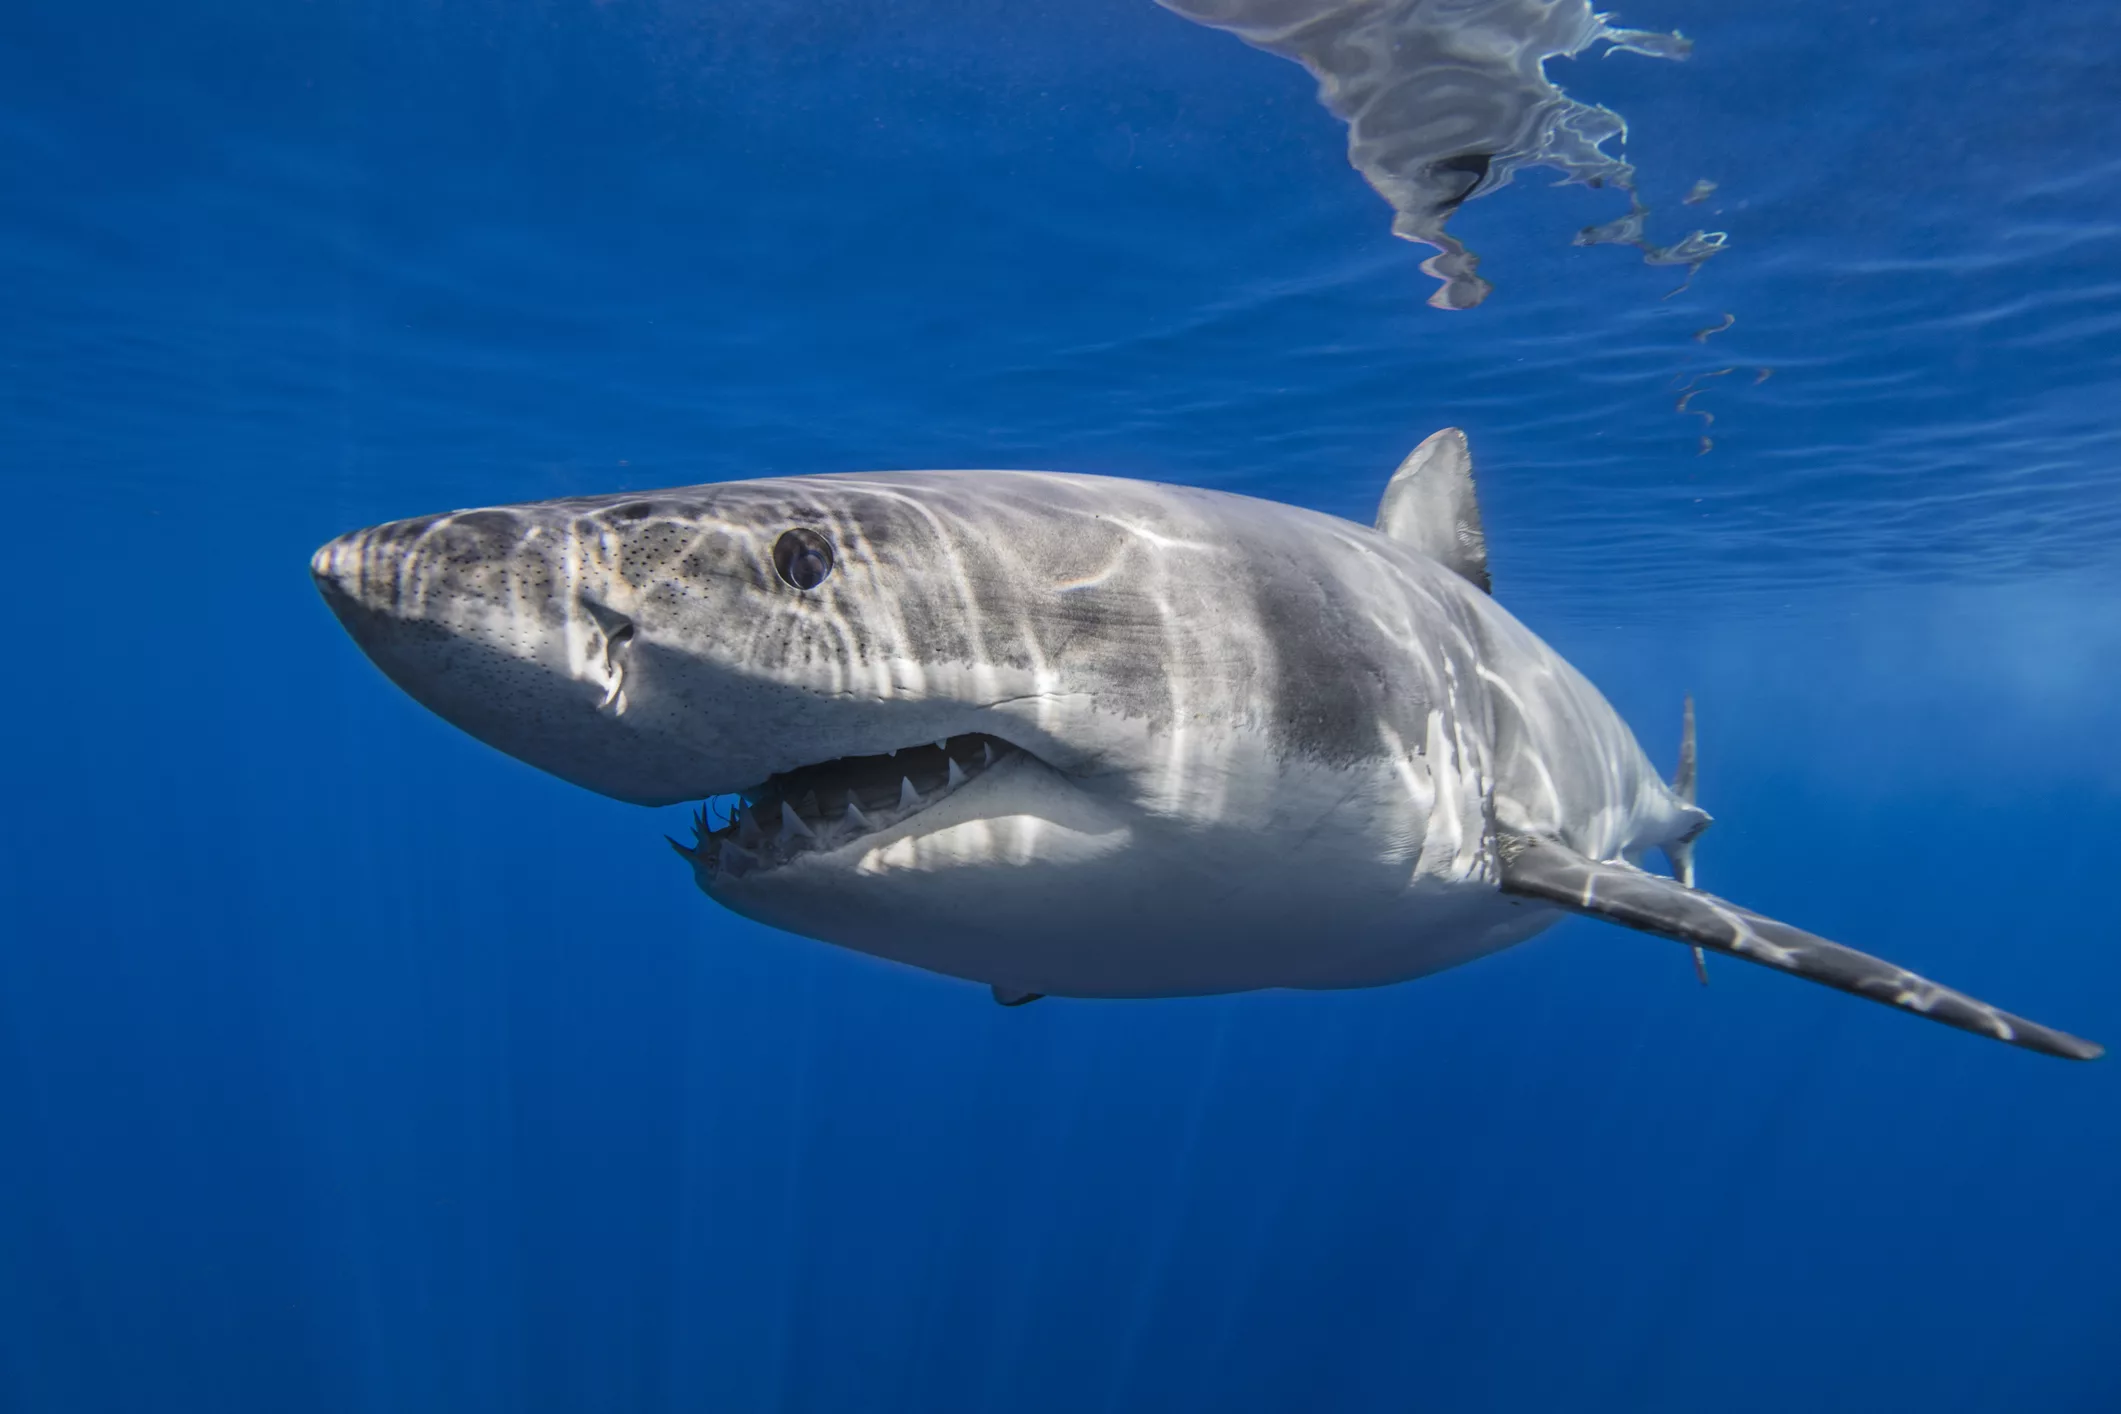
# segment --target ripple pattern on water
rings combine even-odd
[[[1793,587],[2018,580],[2113,565],[2121,506],[2121,169],[2099,137],[2121,123],[2121,94],[2100,85],[2100,35],[1999,7],[1984,20],[1989,63],[1947,95],[1931,79],[1963,38],[1953,23],[1898,11],[1881,41],[1861,16],[1752,14],[1719,26],[1689,67],[1599,63],[1569,82],[1637,119],[1646,198],[1661,206],[1714,179],[1698,210],[1745,246],[1668,300],[1674,275],[1554,243],[1543,233],[1580,224],[1579,192],[1521,184],[1509,203],[1470,203],[1452,218],[1465,240],[1514,271],[1508,297],[1448,318],[1420,303],[1413,250],[1378,229],[1303,76],[1153,6],[1043,15],[1035,35],[968,5],[934,25],[870,28],[862,51],[732,46],[673,89],[660,24],[611,6],[501,67],[482,45],[291,30],[272,75],[216,75],[207,45],[178,71],[116,45],[81,60],[94,86],[11,70],[0,109],[0,256],[18,276],[0,336],[0,412],[11,484],[122,516],[251,517],[261,485],[301,489],[311,537],[424,509],[741,476],[897,466],[1012,465],[1154,477],[1257,493],[1367,519],[1390,467],[1437,426],[1466,426],[1480,466],[1498,589],[1506,602],[1602,620],[1774,608]],[[1926,163],[1935,135],[1956,133],[1953,164]],[[1969,106],[2000,126],[1953,129]]]
[[[1627,215],[1581,231],[1577,243],[1636,245],[1652,264],[1698,266],[1724,246],[1722,234],[1699,232],[1669,247],[1653,246],[1645,231],[1646,210],[1634,196],[1634,169],[1605,146],[1626,137],[1626,124],[1615,111],[1569,98],[1546,74],[1547,61],[1580,55],[1597,47],[1674,59],[1686,59],[1692,44],[1680,35],[1614,28],[1584,0],[1158,0],[1167,7],[1201,23],[1232,32],[1253,46],[1302,64],[1318,81],[1321,103],[1349,127],[1349,160],[1396,211],[1393,234],[1437,248],[1421,268],[1441,282],[1429,303],[1442,309],[1468,309],[1482,302],[1493,287],[1475,272],[1480,259],[1445,228],[1462,203],[1506,186],[1518,172],[1539,166],[1560,171],[1567,182],[1627,191],[1632,202]]]

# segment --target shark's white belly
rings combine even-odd
[[[1558,912],[1503,895],[1489,884],[1417,881],[1391,896],[1314,879],[1304,888],[1200,880],[1175,859],[1167,873],[1153,863],[1140,875],[1132,867],[1100,877],[1028,864],[1019,872],[954,884],[955,917],[928,915],[932,886],[910,876],[902,884],[912,909],[900,910],[889,875],[879,879],[870,917],[831,927],[827,941],[925,969],[1020,991],[1080,997],[1145,997],[1202,995],[1272,988],[1336,989],[1391,984],[1439,971],[1521,942],[1559,918]]]
[[[1395,808],[1390,790],[1355,799],[1345,776],[1321,777],[1291,792],[1286,779],[1276,828],[1241,822],[1210,829],[1115,809],[1028,761],[954,812],[946,804],[911,828],[861,840],[856,858],[797,858],[767,877],[715,892],[720,901],[751,917],[873,955],[1012,990],[1081,997],[1147,997],[1213,994],[1278,987],[1328,989],[1388,984],[1435,972],[1520,942],[1558,918],[1558,912],[1501,894],[1483,856],[1477,796],[1429,792],[1419,816]],[[1008,809],[991,813],[993,797],[1006,794]]]

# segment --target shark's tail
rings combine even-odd
[[[1682,739],[1678,762],[1672,782],[1673,793],[1687,805],[1696,805],[1697,769],[1697,743],[1694,701],[1690,694],[1684,699]],[[1676,880],[1684,888],[1695,889],[1694,844],[1710,822],[1705,818],[1681,838],[1664,846]],[[1704,987],[1708,982],[1704,950],[1697,944],[1692,950],[1697,977]]]

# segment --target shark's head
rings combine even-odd
[[[742,807],[704,819],[685,849],[705,890],[730,906],[796,931],[844,942],[901,887],[942,870],[1015,875],[1008,910],[1024,912],[1026,876],[1045,878],[1055,898],[1083,885],[1072,866],[1125,847],[1140,800],[1140,747],[1172,714],[1161,648],[1170,635],[1169,560],[1092,479],[935,474],[758,481],[449,513],[352,532],[317,551],[312,570],[326,600],[365,653],[408,694],[481,741],[564,779],[619,799],[653,806],[736,794]]]
[[[350,533],[318,550],[311,568],[327,601],[363,650],[410,695],[480,740],[567,780],[625,801],[655,805],[736,792],[816,761],[820,745],[839,755],[887,751],[973,728],[980,704],[888,681],[894,665],[933,662],[939,625],[920,613],[935,547],[907,543],[917,528],[886,499],[821,496],[797,483],[744,483],[682,492],[578,499],[442,514]],[[932,641],[905,653],[908,634]]]

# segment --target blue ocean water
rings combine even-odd
[[[2121,189],[2121,21],[2104,5],[1650,4],[1620,20],[1695,40],[1684,64],[1621,53],[1549,65],[1572,95],[1620,112],[1655,239],[1729,232],[1695,277],[1571,237],[1628,209],[1620,193],[1519,178],[1452,217],[1496,291],[1475,310],[1444,312],[1302,69],[1144,0],[1005,7],[948,0],[307,0],[14,0],[0,24],[0,473],[16,511],[0,833],[0,1410],[1896,1410],[2121,1408],[2121,1071],[2032,1057],[1731,963],[1699,989],[1682,948],[1582,921],[1463,970],[1376,992],[996,1008],[979,989],[769,932],[709,905],[656,837],[668,820],[561,785],[458,734],[386,684],[342,635],[308,583],[309,551],[347,527],[448,507],[777,473],[920,466],[1033,466],[1211,484],[1366,519],[1396,459],[1440,425],[1472,436],[1500,598],[1583,667],[1667,762],[1687,691],[1701,704],[1704,885],[2079,1034],[2121,1041],[2111,859],[2121,841]]]

